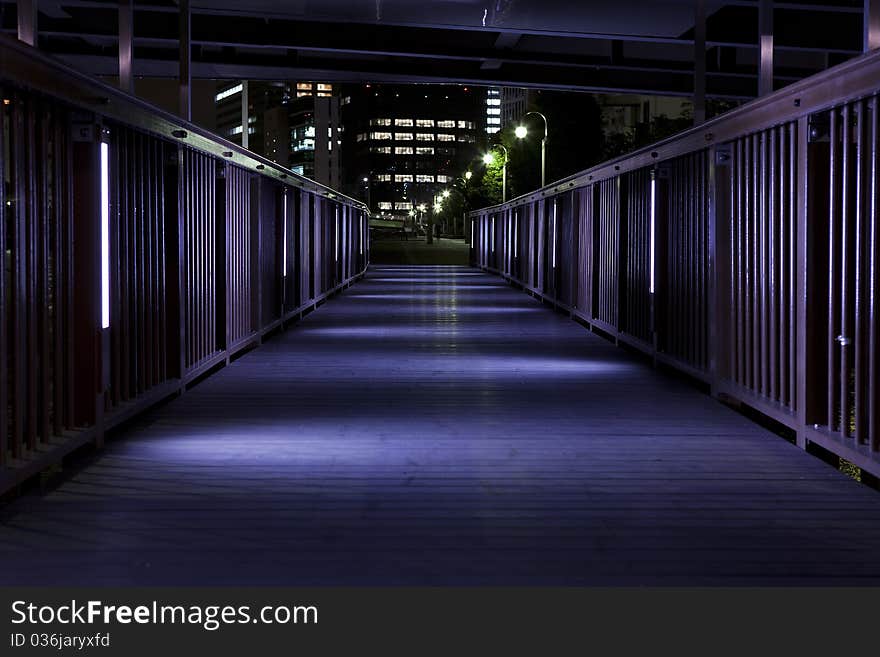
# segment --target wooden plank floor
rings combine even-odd
[[[0,510],[0,584],[207,584],[264,585],[365,584],[880,584],[880,496],[685,384],[656,371],[494,277],[463,267],[381,267],[294,327],[144,418],[49,494],[24,496]]]

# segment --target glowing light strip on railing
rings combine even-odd
[[[364,227],[365,219],[363,213],[360,214],[359,229],[360,238],[359,241],[359,252],[362,256],[364,252]]]
[[[283,277],[287,277],[288,249],[288,196],[286,190],[283,194],[283,207],[282,211],[283,231]]]
[[[110,208],[109,185],[109,144],[101,141],[100,149],[101,221],[101,287],[102,329],[110,327],[110,279],[109,244],[109,224]]]
[[[655,208],[656,182],[653,173],[651,178],[650,197],[650,249],[649,278],[650,282],[649,287],[649,292],[653,295],[655,288]]]
[[[513,254],[514,258],[518,257],[518,211],[514,213],[514,224],[513,247]]]
[[[339,257],[339,210],[338,205],[335,209],[335,261],[339,262],[338,261]]]
[[[506,243],[505,248],[505,259],[509,261],[510,255],[512,253],[511,242],[511,220],[509,210],[507,214],[507,219],[505,229],[505,238]]]
[[[556,266],[556,250],[557,236],[557,202],[554,198],[553,205],[553,216],[552,239],[552,267],[555,268]]]
[[[491,252],[494,253],[495,249],[494,250],[495,242],[495,216],[493,215],[491,219],[490,243],[491,247]]]

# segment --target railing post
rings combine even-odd
[[[130,94],[134,94],[133,73],[133,0],[123,0],[119,3],[118,14],[118,55],[119,85],[121,89]]]
[[[180,0],[179,5],[179,74],[178,78],[179,88],[179,115],[187,121],[191,120],[191,17],[189,0]],[[246,130],[247,126],[242,129]]]
[[[762,96],[772,93],[773,89],[774,63],[774,43],[773,10],[773,0],[759,0],[759,31],[758,95]]]
[[[719,242],[720,232],[726,226],[728,218],[719,216],[718,203],[720,195],[718,187],[719,183],[717,167],[718,159],[725,152],[713,143],[708,149],[706,190],[707,194],[707,246],[708,264],[706,297],[707,301],[707,336],[708,374],[710,386],[710,395],[718,396],[718,382],[721,376],[722,353],[720,353],[722,343],[721,336],[723,299],[721,292],[724,288],[720,281]]]
[[[695,0],[694,52],[694,84],[693,107],[693,120],[695,126],[704,122],[706,118],[705,98],[706,84],[706,11],[705,0]]]
[[[815,320],[815,313],[810,313],[808,301],[810,295],[808,274],[809,206],[809,117],[805,115],[798,118],[797,127],[796,197],[797,201],[795,222],[796,242],[796,314],[797,332],[796,336],[797,376],[795,391],[795,408],[797,420],[796,441],[799,447],[806,449],[808,443],[805,431],[808,418],[809,390],[809,375],[811,364],[808,360],[814,357],[809,347],[815,327],[809,323]]]
[[[17,38],[21,41],[31,46],[37,46],[38,1],[39,0],[17,0]]]
[[[880,48],[880,0],[864,0],[864,18],[863,22],[864,30],[864,39],[863,48],[864,52],[868,52]]]
[[[101,270],[100,201],[101,197],[100,174],[100,127],[91,115],[74,124],[73,155],[73,200],[74,248],[74,275],[77,282],[74,289],[74,305],[76,309],[74,331],[76,348],[73,357],[73,366],[78,375],[76,383],[74,425],[79,427],[94,425],[96,432],[95,442],[99,446],[103,441],[103,395],[101,391]]]

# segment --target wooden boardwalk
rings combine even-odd
[[[0,509],[0,584],[158,585],[163,584],[304,585],[329,584],[880,584],[880,496],[685,384],[658,372],[494,277],[463,267],[382,267],[372,267],[365,279],[287,331],[139,421],[49,493],[26,495]]]

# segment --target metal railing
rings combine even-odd
[[[792,85],[664,141],[584,171],[502,205],[482,209],[470,214],[472,264],[499,274],[574,316],[584,324],[710,385],[713,394],[738,400],[794,430],[800,447],[815,443],[875,475],[880,475],[880,239],[878,235],[878,114],[880,110],[880,52],[875,51]]]
[[[183,392],[190,383],[313,308],[363,274],[369,259],[367,207],[91,78],[75,72],[17,41],[1,38],[0,47],[0,170],[5,190],[0,211],[0,252],[4,257],[0,275],[0,494],[59,460],[84,443],[102,444],[106,431],[161,399]]]

